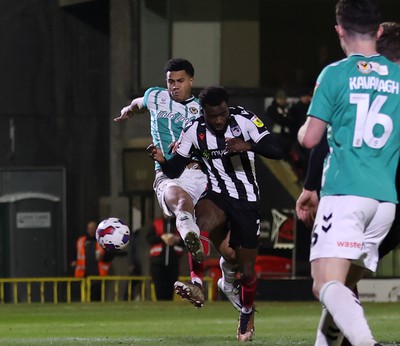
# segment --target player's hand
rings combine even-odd
[[[153,144],[150,144],[146,149],[149,154],[150,157],[155,161],[160,162],[158,163],[163,163],[166,161],[161,150]]]
[[[173,141],[175,142],[171,142],[171,144],[167,147],[169,148],[169,152],[168,152],[169,154],[173,153],[177,153],[176,152],[179,147],[180,143],[177,141]]]
[[[313,225],[319,202],[318,193],[314,191],[307,190],[303,188],[303,190],[301,194],[296,202],[296,213],[298,218],[304,222],[307,227],[311,227]]]
[[[165,244],[170,246],[174,245],[177,241],[176,240],[176,235],[175,235],[171,233],[166,233],[161,235],[161,239],[163,240]]]
[[[225,149],[225,153],[228,154],[242,153],[247,151],[251,149],[251,144],[238,138],[226,138],[225,141],[226,145]]]
[[[117,122],[134,116],[132,115],[134,114],[130,105],[125,107],[121,110],[121,113],[119,117],[114,118],[114,121]]]

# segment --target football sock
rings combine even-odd
[[[188,212],[184,211],[180,211],[176,213],[176,227],[180,234],[182,239],[185,239],[186,235],[189,231],[194,232],[198,235],[200,235],[200,231],[194,220],[193,215]]]
[[[205,268],[204,262],[198,263],[197,261],[193,260],[192,256],[188,251],[188,258],[190,271],[191,281],[193,284],[197,284],[201,286],[202,288]]]
[[[342,346],[342,341],[344,336],[334,322],[332,317],[325,307],[323,307],[319,323],[316,337],[315,346]]]
[[[373,346],[376,342],[373,337],[370,329],[365,318],[363,309],[356,295],[348,288],[339,281],[330,281],[323,286],[320,292],[320,301],[326,308],[331,315],[336,324],[352,345],[359,346]]]
[[[256,294],[257,284],[257,278],[255,273],[252,277],[243,278],[242,276],[241,280],[242,290],[241,289],[242,297],[241,295],[243,306],[243,308],[248,309],[250,309],[254,304]]]
[[[219,262],[222,273],[222,277],[224,284],[225,288],[227,286],[233,286],[233,284],[236,278],[237,268],[237,264],[232,264],[228,262],[222,257],[220,257],[220,261]]]
[[[241,310],[242,313],[247,314],[251,313],[253,309],[253,307],[248,308],[242,307]]]
[[[210,253],[210,248],[209,233],[201,230],[200,233],[200,240],[203,246],[203,248],[205,256],[208,256]]]

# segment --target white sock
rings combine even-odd
[[[201,278],[197,277],[193,277],[192,279],[191,277],[191,282],[192,284],[196,284],[200,286],[202,289],[203,285],[203,282]]]
[[[241,309],[241,312],[245,314],[248,314],[252,312],[253,308],[253,307],[248,308],[248,309],[243,306]]]
[[[332,316],[336,324],[346,337],[351,344],[355,346],[373,346],[376,342],[373,337],[371,331],[365,318],[363,309],[359,301],[351,290],[338,281],[330,281],[323,286],[320,292],[320,300],[325,306],[328,311]]]
[[[195,232],[198,235],[200,235],[200,231],[197,225],[194,220],[193,215],[188,212],[184,211],[181,211],[176,213],[176,227],[180,234],[182,239],[185,239],[186,236],[189,231]]]
[[[317,332],[316,339],[314,346],[340,346],[344,338],[343,334],[336,325],[332,317],[325,307],[323,307],[319,323]]]
[[[237,268],[237,264],[232,264],[228,262],[221,256],[219,262],[222,273],[222,278],[224,283],[224,287],[227,286],[232,286],[236,277]]]

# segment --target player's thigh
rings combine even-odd
[[[224,259],[230,263],[237,263],[236,254],[235,250],[229,245],[230,233],[230,231],[229,231],[225,233],[227,235],[220,241],[221,240],[216,240],[214,244],[214,241],[213,243],[217,250],[224,258]]]
[[[364,276],[366,272],[366,269],[357,265],[351,264],[350,268],[349,269],[345,284],[346,286],[353,290],[356,285]]]
[[[379,202],[373,199],[354,196],[325,196],[321,198],[315,222],[312,237],[310,253],[310,261],[321,258],[340,258],[352,260],[358,260],[366,254],[364,246],[365,236],[365,231],[367,227],[373,219],[378,209]]]
[[[313,279],[313,288],[314,294],[318,297],[320,291],[324,284],[330,281],[338,281],[345,284],[348,273],[351,265],[351,261],[343,258],[319,258],[311,261],[311,275]]]
[[[354,261],[355,264],[362,266],[372,271],[376,271],[378,260],[379,262],[379,246],[385,237],[388,233],[393,222],[395,214],[395,204],[386,202],[380,202],[378,206],[377,210],[372,220],[367,226],[365,230],[365,234],[364,245],[366,255],[362,258],[357,261]]]
[[[395,218],[389,231],[382,242],[379,247],[379,256],[380,260],[382,258],[391,251],[395,248],[397,247],[400,242],[400,208],[398,204],[396,206]]]
[[[188,193],[193,201],[193,203],[195,206],[206,189],[207,185],[207,176],[199,169],[185,169],[180,177],[173,180],[177,180],[180,187]]]
[[[156,173],[155,179],[153,184],[153,188],[156,194],[158,202],[164,213],[169,216],[173,216],[173,211],[182,200],[189,202],[194,206],[204,191],[207,184],[207,179],[205,174],[201,170],[185,169],[181,176],[175,179],[171,179],[161,172]]]
[[[228,212],[228,216],[230,224],[230,246],[236,249],[236,248],[243,247],[247,249],[257,249],[259,244],[260,226],[260,212],[258,203],[252,203],[250,202],[230,199],[230,208]]]
[[[226,224],[227,220],[224,210],[218,206],[211,200],[207,198],[201,198],[195,207],[196,222],[200,229],[200,230],[205,231],[210,233],[210,239],[215,229],[215,234],[216,236],[221,233],[221,230],[223,230]],[[226,234],[224,235],[220,235],[223,239],[226,235]]]

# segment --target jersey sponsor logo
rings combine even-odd
[[[225,149],[216,149],[212,150],[205,150],[202,152],[202,156],[207,160],[212,159],[217,159],[221,158],[227,154],[225,153],[227,153]]]
[[[161,111],[157,112],[157,118],[165,118],[173,120],[173,122],[177,124],[179,123],[186,124],[187,122],[192,120],[193,119],[188,119],[185,115],[179,112],[172,112],[164,110],[159,110]]]
[[[210,152],[208,150],[204,150],[202,153],[202,156],[207,160],[209,160],[210,156]]]
[[[263,127],[264,125],[264,124],[257,116],[253,116],[251,119],[252,122],[258,127]]]
[[[231,129],[232,134],[236,137],[239,137],[242,133],[241,128],[240,130],[239,126],[236,126],[232,128]]]
[[[362,73],[364,74],[368,74],[372,72],[376,72],[380,75],[388,75],[388,69],[386,65],[380,65],[379,63],[373,62],[362,61],[358,61],[356,65],[357,69]]]
[[[190,107],[189,110],[190,113],[193,114],[198,114],[198,108],[194,107]]]
[[[363,243],[357,242],[341,241],[337,241],[337,245],[338,247],[347,248],[353,248],[362,249],[363,245]]]

